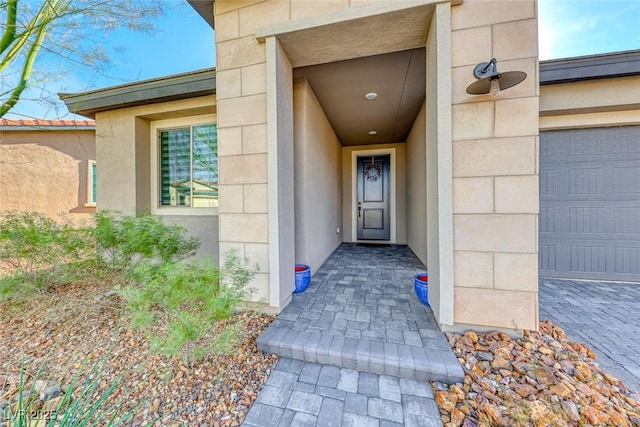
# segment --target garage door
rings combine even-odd
[[[539,255],[540,275],[547,277],[640,281],[640,126],[540,132],[540,196]]]

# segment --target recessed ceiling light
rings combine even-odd
[[[365,94],[365,98],[368,100],[373,100],[377,98],[377,93],[373,92]]]
[[[371,131],[370,131],[367,133],[371,136],[373,136],[377,135],[377,131],[373,130]]]

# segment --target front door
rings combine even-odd
[[[389,200],[390,188],[390,155],[361,156],[357,157],[357,240],[390,240],[390,204]]]

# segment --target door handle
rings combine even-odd
[[[362,208],[361,206],[361,202],[358,202],[358,217],[361,217],[361,212]]]

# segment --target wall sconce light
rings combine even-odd
[[[474,70],[474,75],[478,80],[467,87],[466,92],[473,95],[487,94],[496,95],[502,90],[512,87],[522,82],[527,76],[526,72],[518,71],[497,72],[497,62],[496,58],[492,58],[489,62],[483,62],[477,65]]]

